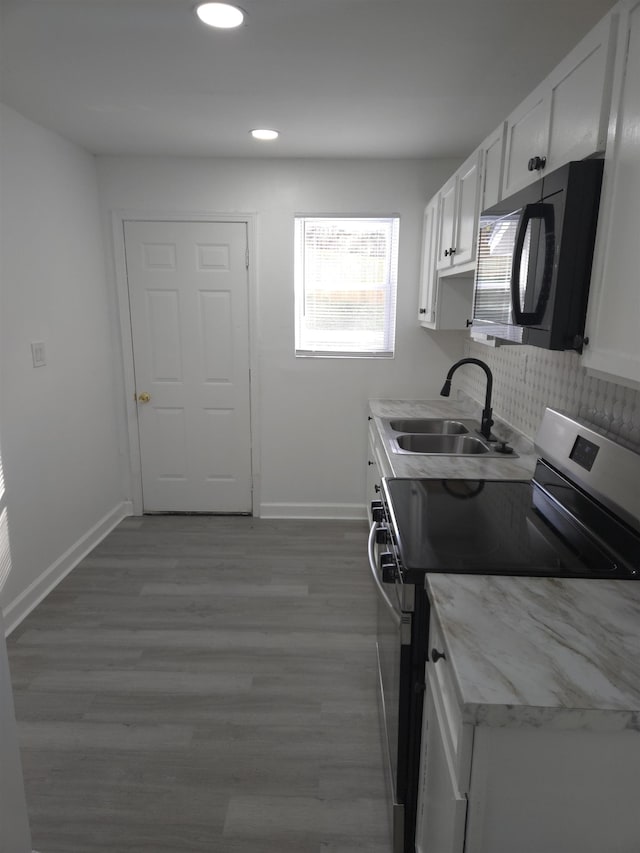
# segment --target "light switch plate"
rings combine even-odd
[[[38,342],[32,342],[31,347],[33,363],[33,367],[40,367],[46,365],[46,355],[44,342],[40,341]]]

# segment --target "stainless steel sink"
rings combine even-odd
[[[389,425],[392,430],[402,433],[437,434],[460,435],[468,433],[470,429],[458,420],[448,419],[399,419],[397,420],[389,420]]]
[[[468,435],[401,434],[396,438],[397,444],[401,451],[412,453],[431,454],[467,455],[490,453],[490,448],[481,439]]]
[[[480,424],[478,420],[463,418],[430,418],[393,417],[380,419],[385,436],[392,452],[397,454],[475,456],[479,455],[500,458],[518,458],[515,452],[505,452],[499,441],[492,435],[491,441],[486,440],[480,433]]]

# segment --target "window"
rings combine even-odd
[[[327,217],[295,217],[295,258],[296,356],[392,357],[394,352],[399,219],[391,217],[351,218]]]

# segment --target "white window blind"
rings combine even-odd
[[[481,218],[479,232],[476,279],[474,298],[474,319],[485,319],[507,324],[513,322],[511,306],[511,278],[515,243],[520,219],[520,210],[515,213],[498,218],[489,216]],[[523,304],[529,262],[531,235],[529,227],[525,234],[520,272],[520,297]]]
[[[295,217],[295,249],[296,356],[392,357],[394,352],[399,220],[393,217],[381,218]]]

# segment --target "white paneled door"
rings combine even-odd
[[[130,303],[144,511],[251,512],[251,468],[247,240],[247,225],[241,222],[126,221],[125,226],[125,249]]]

